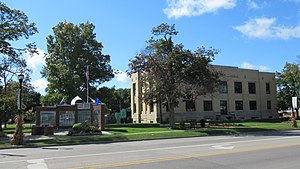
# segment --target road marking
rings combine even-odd
[[[88,154],[76,155],[68,156],[52,157],[44,158],[42,159],[49,160],[61,159],[74,158],[84,157],[99,156],[108,155],[121,154],[134,153],[152,151],[159,151],[177,149],[181,149],[198,147],[213,146],[219,143],[209,143],[207,144],[190,145],[184,146],[176,146],[170,147],[156,148],[148,149],[136,150],[122,151],[103,153]],[[283,137],[271,138],[263,139],[249,140],[237,141],[223,142],[218,144],[235,144],[242,143],[257,142],[275,140],[280,140],[289,139],[300,138],[300,136],[288,136],[287,137]],[[13,161],[4,161],[0,162],[0,164],[6,163],[10,163],[23,162],[27,160],[15,160]]]
[[[288,147],[297,146],[299,146],[300,144],[300,143],[295,143],[293,144],[283,144],[271,146],[258,147],[254,148],[249,148],[237,150],[231,150],[223,151],[213,152],[202,154],[181,155],[180,156],[166,157],[156,158],[143,160],[131,161],[125,162],[121,162],[106,164],[102,164],[90,166],[81,167],[73,168],[69,168],[72,169],[82,169],[87,168],[91,169],[102,168],[106,168],[119,167],[133,165],[138,165],[142,164],[155,163],[169,161],[180,160],[192,158],[209,157],[207,156],[223,155],[228,154],[239,153],[255,151],[271,149]]]
[[[229,150],[234,148],[234,146],[226,144],[227,145],[222,144],[224,145],[217,145],[211,146],[211,149],[220,149],[223,150],[221,149],[225,150]]]
[[[27,169],[48,169],[47,164],[46,164],[44,159],[35,159],[33,160],[27,160],[27,164],[28,162],[29,164],[27,167]]]

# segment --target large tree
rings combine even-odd
[[[85,74],[88,65],[89,67],[89,82],[92,88],[104,82],[109,80],[114,77],[112,68],[109,63],[110,61],[110,56],[102,53],[103,46],[102,43],[96,40],[96,34],[93,32],[95,28],[93,24],[88,22],[75,25],[69,22],[61,22],[53,28],[54,35],[49,35],[47,38],[47,47],[48,53],[45,58],[46,64],[42,72],[43,77],[46,77],[49,83],[47,89],[47,95],[58,95],[55,93],[58,93],[65,97],[65,101],[69,102],[74,96],[78,95],[82,98],[86,98],[85,92],[87,88],[86,85],[86,78]],[[51,97],[52,99],[57,97]]]
[[[0,94],[1,98],[2,105],[0,108],[0,129],[1,131],[2,121],[6,122],[8,115],[8,111],[10,111],[9,103],[11,103],[12,96],[8,94],[8,84],[13,82],[14,79],[18,73],[29,74],[30,70],[26,68],[26,63],[24,57],[23,58],[25,52],[32,54],[36,52],[36,47],[34,43],[27,44],[23,47],[15,47],[12,42],[17,41],[23,38],[27,39],[33,34],[37,33],[37,29],[34,23],[29,23],[28,18],[21,10],[11,9],[4,4],[5,3],[0,2],[0,56],[0,82],[3,87]]]
[[[277,93],[277,108],[280,110],[285,110],[292,106],[292,97],[295,96],[299,97],[300,95],[300,64],[294,63],[286,63],[282,71],[283,72],[276,72],[276,79],[278,92]]]
[[[198,48],[195,52],[184,48],[183,44],[174,44],[172,37],[178,34],[175,28],[175,25],[162,24],[152,29],[153,37],[147,41],[147,46],[145,49],[132,59],[129,65],[129,74],[138,73],[140,74],[141,85],[143,86],[143,94],[142,98],[146,103],[157,102],[169,107],[169,120],[171,129],[175,127],[175,108],[178,104],[179,99],[194,100],[200,95],[201,95],[215,91],[215,87],[218,83],[219,73],[215,71],[211,65],[215,55],[218,53],[216,49],[205,49],[204,47]]]
[[[115,87],[110,88],[106,87],[100,87],[95,93],[94,98],[98,98],[102,101],[101,102],[105,103],[108,109],[108,113],[113,113],[120,112],[121,109],[130,107],[130,89],[115,89]]]

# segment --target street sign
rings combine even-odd
[[[292,97],[292,106],[295,110],[297,107],[297,97]]]

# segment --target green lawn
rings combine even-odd
[[[210,126],[206,128],[191,129],[181,130],[172,130],[167,127],[161,127],[157,124],[136,124],[114,125],[107,125],[105,130],[111,133],[111,135],[103,135],[81,136],[68,136],[54,139],[42,140],[38,140],[30,141],[26,142],[26,146],[41,146],[54,145],[75,144],[96,143],[117,141],[140,140],[150,139],[182,137],[201,136],[220,135],[239,134],[247,132],[264,131],[272,131],[289,130],[293,129],[289,123],[290,122],[283,122],[279,123],[271,122],[242,122],[238,123],[226,123],[221,125],[215,126]],[[0,148],[11,147],[8,143],[2,140]],[[4,131],[6,133],[10,133],[15,130],[13,125]],[[25,130],[30,132],[30,128],[28,125]],[[300,124],[300,121],[297,123]]]
[[[170,131],[170,128],[168,127],[160,127],[159,124],[126,124],[122,125],[107,125],[105,130],[113,134],[123,134],[136,133],[151,132],[168,131]]]
[[[13,134],[15,131],[15,124],[9,124],[6,126],[8,127],[3,129],[3,133],[8,134]],[[24,124],[24,127],[23,132],[26,133],[31,133],[31,126],[33,125],[29,124]]]

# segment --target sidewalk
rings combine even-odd
[[[41,135],[31,135],[31,133],[24,133],[24,138],[25,142],[27,140],[43,140],[52,139],[64,137],[67,137],[68,131],[69,130],[56,130],[55,132],[54,130],[54,135],[47,135],[49,136]],[[112,134],[106,131],[102,131],[102,135],[109,135]],[[8,134],[7,136],[11,139],[12,139],[13,135],[14,134]]]

